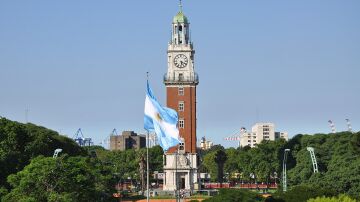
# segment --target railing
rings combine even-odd
[[[199,77],[197,73],[193,73],[190,75],[189,76],[177,75],[175,76],[174,74],[173,76],[169,75],[166,73],[164,76],[164,83],[196,83],[196,85],[199,81]]]

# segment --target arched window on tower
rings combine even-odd
[[[183,28],[180,24],[178,31],[179,29],[179,44],[182,44],[183,39],[182,38]]]

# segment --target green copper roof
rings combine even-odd
[[[173,18],[173,23],[188,23],[188,20],[186,16],[184,15],[182,11],[179,11],[177,15]]]

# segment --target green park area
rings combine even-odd
[[[223,148],[220,144],[199,153],[202,164],[198,171],[202,173],[210,173],[210,182],[240,184],[245,182],[268,183],[275,183],[280,185],[270,193],[270,197],[266,198],[261,195],[261,191],[242,189],[237,186],[231,189],[219,189],[218,194],[210,197],[193,197],[187,201],[222,202],[260,201],[299,202],[351,202],[360,200],[360,133],[341,132],[333,134],[296,135],[287,142],[283,140],[273,141],[264,141],[255,148],[246,147],[242,148]],[[124,199],[114,197],[114,193],[120,193],[124,196],[134,200],[144,198],[138,195],[146,187],[144,183],[144,171],[139,169],[139,165],[143,163],[146,150],[109,151],[99,146],[80,147],[70,138],[63,136],[52,130],[29,123],[24,124],[1,118],[0,123],[0,197],[2,202],[14,202],[21,201],[25,202],[68,201],[119,201]],[[158,184],[157,180],[151,175],[155,172],[162,172],[163,166],[163,151],[158,145],[149,149],[151,183]],[[284,149],[290,149],[287,161],[287,191],[283,193],[282,180]],[[314,147],[319,172],[314,173],[311,159],[307,147]],[[125,193],[123,189],[118,187],[122,182],[129,184],[130,189]],[[62,149],[57,158],[53,158],[54,150],[58,148]]]

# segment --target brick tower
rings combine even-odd
[[[190,37],[190,24],[187,18],[182,11],[181,0],[180,3],[180,10],[173,19],[172,24],[172,36],[168,46],[167,54],[168,66],[167,72],[164,76],[164,83],[166,87],[167,99],[167,107],[177,110],[179,119],[178,125],[180,136],[184,142],[177,147],[170,148],[164,159],[164,170],[165,174],[164,185],[164,190],[185,189],[193,190],[198,180],[197,171],[198,166],[196,148],[196,90],[199,80],[194,68],[194,56],[195,52]]]
[[[180,11],[174,18],[172,24],[172,38],[168,45],[168,49],[167,53],[168,59],[168,68],[167,72],[164,76],[164,83],[166,87],[167,99],[167,106],[177,111],[178,112],[179,120],[178,126],[180,134],[184,141],[185,152],[192,153],[196,153],[196,87],[198,84],[199,80],[194,68],[194,57],[195,51],[192,43],[190,40],[190,35],[189,22],[187,18],[183,13],[180,6]]]

